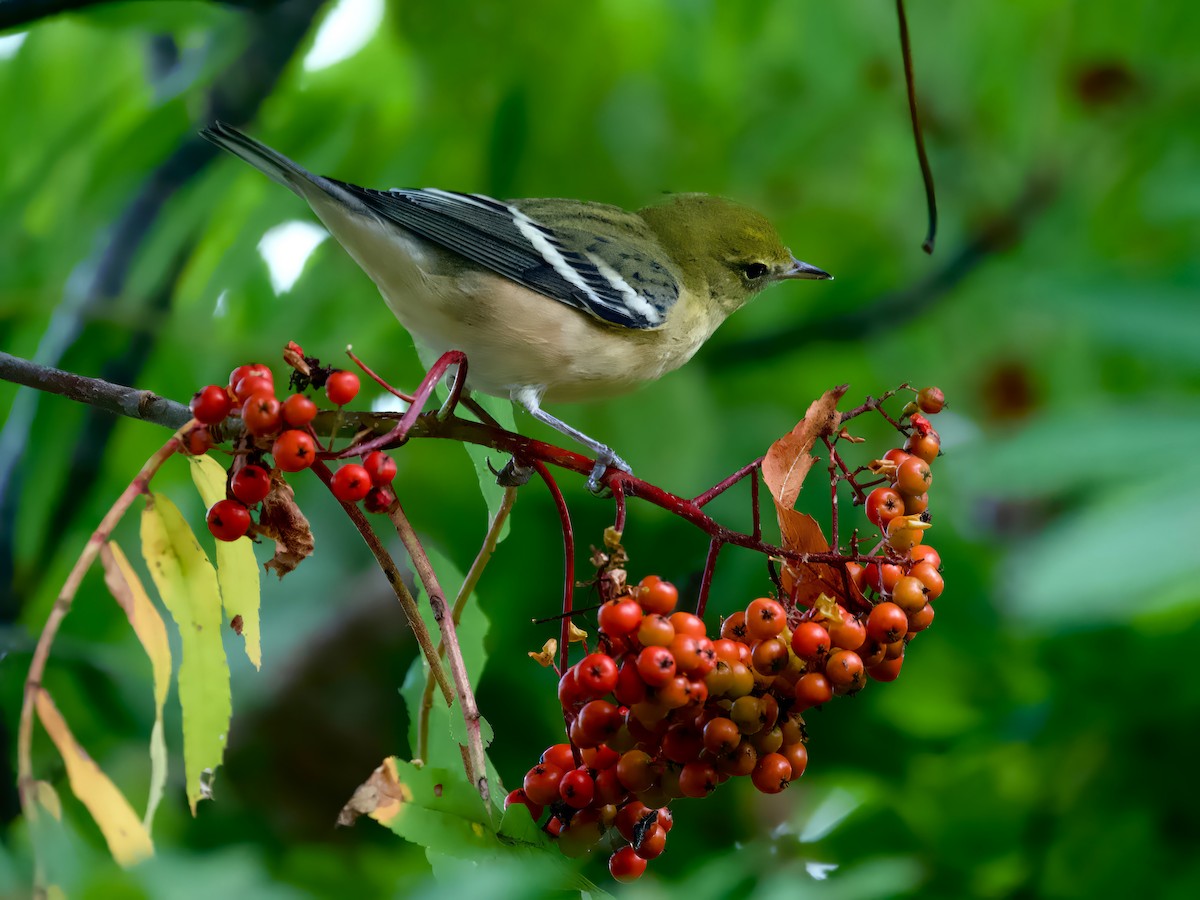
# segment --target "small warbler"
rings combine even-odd
[[[609,464],[629,472],[629,466],[609,448],[542,410],[541,402],[589,400],[623,393],[685,364],[725,319],[762,289],[784,279],[831,279],[829,273],[794,258],[766,217],[737,203],[704,194],[680,194],[632,213],[610,205],[565,199],[496,200],[486,196],[433,189],[372,190],[313,174],[276,151],[225,124],[215,123],[201,134],[305,199],[326,227],[377,285],[391,310],[416,341],[426,362],[449,349],[462,350],[468,359],[468,388],[511,399],[538,419],[591,449],[598,457],[588,484],[595,489]]]

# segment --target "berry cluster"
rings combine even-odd
[[[189,406],[197,423],[186,435],[187,450],[194,454],[206,452],[214,443],[211,427],[220,425],[231,417],[240,418],[244,432],[230,473],[227,498],[213,504],[207,512],[207,528],[218,540],[233,541],[248,533],[252,524],[251,510],[265,499],[272,490],[273,470],[292,473],[311,467],[323,450],[311,426],[319,411],[318,404],[301,390],[280,400],[276,392],[272,370],[263,364],[247,364],[233,369],[227,385],[208,385],[194,395]],[[390,485],[397,472],[395,460],[381,450],[368,453],[360,463],[344,463],[332,476],[330,488],[335,497],[346,504],[364,501],[368,511],[385,511],[395,499]],[[304,386],[323,386],[327,400],[339,409],[352,401],[361,389],[358,375],[344,370],[317,370],[314,377],[304,379]],[[294,343],[288,348],[299,357],[303,354]]]
[[[880,475],[881,484],[867,495],[848,474],[871,522],[881,530],[877,549],[864,557],[856,551],[840,563],[843,587],[819,595],[809,608],[786,594],[758,598],[723,620],[717,637],[709,637],[702,618],[677,609],[677,589],[654,575],[627,589],[621,576],[598,611],[599,648],[561,674],[558,691],[570,742],[551,745],[505,802],[523,804],[570,856],[585,853],[602,843],[612,849],[608,868],[617,881],[634,881],[663,850],[674,820],[668,805],[678,798],[703,798],[728,779],[745,775],[761,793],[777,794],[804,773],[808,760],[804,713],[838,696],[858,693],[869,679],[888,683],[898,677],[909,642],[933,622],[933,605],[944,589],[938,552],[922,542],[929,520],[930,465],[940,453],[940,439],[927,418],[945,405],[941,390],[927,387],[902,415],[912,426],[907,441],[864,469]]]
[[[730,777],[745,776],[763,793],[777,793],[802,774],[808,762],[802,711],[823,701],[797,700],[806,662],[791,651],[787,611],[779,601],[762,597],[724,621],[717,639],[709,638],[703,621],[691,613],[674,610],[679,596],[673,585],[650,575],[629,592],[606,601],[599,610],[600,649],[569,668],[559,680],[559,698],[569,723],[570,742],[551,746],[506,801],[524,803],[537,820],[550,808],[545,828],[570,854],[592,848],[610,828],[627,843],[610,856],[609,867],[614,879],[635,880],[663,850],[673,820],[667,804],[681,797],[702,798]]]

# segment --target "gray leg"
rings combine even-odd
[[[541,390],[527,388],[512,392],[512,399],[526,409],[533,417],[566,435],[595,453],[596,461],[587,483],[590,490],[597,492],[600,488],[600,480],[608,468],[612,466],[626,472],[631,472],[631,468],[608,446],[591,438],[585,434],[542,410],[540,406]]]

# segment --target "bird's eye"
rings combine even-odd
[[[746,265],[743,270],[747,278],[751,280],[756,280],[765,276],[769,271],[767,265],[760,262],[754,262]]]

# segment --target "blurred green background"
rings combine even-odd
[[[249,359],[272,361],[289,338],[329,360],[347,344],[402,386],[420,377],[412,347],[367,280],[296,198],[194,136],[213,116],[231,120],[314,170],[373,187],[431,185],[503,196],[568,196],[639,206],[665,191],[702,190],[743,200],[772,216],[799,257],[836,273],[835,283],[779,286],[733,318],[687,368],[624,400],[552,412],[614,445],[644,478],[692,495],[764,451],[824,388],[847,381],[854,400],[905,382],[942,385],[949,398],[932,510],[948,586],[934,628],[913,647],[902,678],[812,715],[809,773],[778,798],[730,783],[706,802],[681,801],[666,852],[628,897],[1200,897],[1199,821],[1190,788],[1200,695],[1181,654],[1200,639],[1200,257],[1200,14],[1190,4],[1044,1],[909,4],[918,90],[943,215],[937,253],[923,255],[924,205],[909,127],[892,3],[529,0],[519,5],[379,0],[103,3],[34,22],[0,18],[0,345],[9,352],[182,399]],[[385,583],[314,479],[295,481],[316,528],[317,554],[283,584],[264,581],[264,668],[256,674],[230,639],[236,717],[214,801],[188,817],[178,756],[156,826],[159,856],[129,873],[117,870],[40,733],[34,767],[58,785],[67,810],[55,867],[73,897],[432,896],[458,889],[519,898],[541,889],[529,870],[486,869],[453,886],[434,882],[424,852],[370,823],[334,830],[337,810],[384,755],[408,755],[407,714],[397,690],[416,651]],[[28,838],[13,789],[15,726],[29,653],[66,572],[95,523],[165,433],[0,383],[0,730],[1,895],[21,896],[29,880]],[[552,676],[525,658],[551,631],[529,620],[557,609],[563,574],[558,524],[544,488],[528,486],[478,594],[492,624],[479,701],[498,734],[490,753],[511,784],[560,733]],[[83,745],[139,805],[152,712],[148,663],[94,574],[65,624],[46,681]],[[432,442],[401,452],[400,497],[427,541],[464,570],[481,540],[486,516],[472,468],[461,449]],[[634,570],[694,586],[707,542],[686,524],[634,502],[625,538]],[[732,549],[721,556],[711,611],[725,614],[770,588],[761,559]],[[564,477],[582,548],[599,541],[612,507]],[[182,464],[166,469],[160,485],[201,520]],[[746,524],[744,494],[715,507],[732,524]],[[1,18],[38,4],[1,2]],[[117,537],[136,548],[136,518]],[[166,732],[178,755],[178,712]],[[523,415],[521,431],[551,437]],[[600,862],[585,871],[611,887]]]

